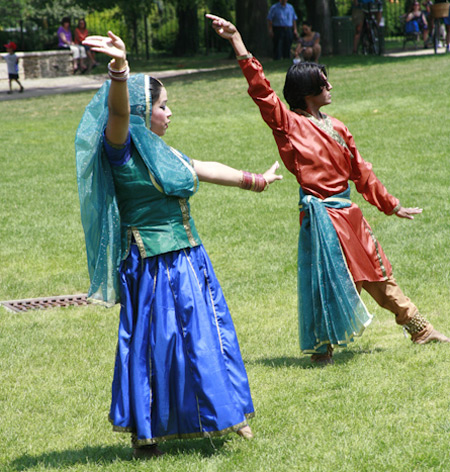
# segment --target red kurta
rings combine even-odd
[[[259,108],[263,119],[271,128],[278,147],[281,158],[289,171],[293,173],[305,193],[323,199],[347,190],[349,179],[354,182],[357,190],[369,202],[388,215],[393,213],[400,201],[388,193],[386,189],[373,173],[371,164],[363,160],[356,147],[353,137],[343,123],[331,117],[332,126],[344,140],[347,147],[340,144],[310,119],[289,110],[270,87],[269,81],[265,78],[261,64],[254,58],[238,61],[249,84],[248,92]],[[355,282],[362,281],[382,281],[392,276],[392,268],[380,245],[375,238],[369,225],[355,203],[351,207],[340,209],[327,208]]]

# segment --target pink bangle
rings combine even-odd
[[[261,192],[267,188],[269,184],[262,174],[256,174],[245,171],[241,171],[242,175],[241,180],[239,185],[241,189],[247,190],[251,190],[255,192]]]

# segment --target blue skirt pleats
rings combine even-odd
[[[248,381],[233,323],[224,297],[208,256],[202,245],[153,257],[141,259],[137,246],[133,244],[127,259],[123,261],[120,270],[121,302],[120,323],[112,392],[112,402],[109,416],[115,430],[132,432],[135,445],[151,444],[166,439],[189,437],[208,437],[238,430],[254,412]]]

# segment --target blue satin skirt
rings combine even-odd
[[[141,446],[168,439],[191,437],[211,437],[240,429],[254,413],[248,380],[230,313],[208,256],[202,245],[152,257],[141,259],[137,246],[132,244],[130,253],[120,268],[121,302],[120,323],[109,418],[115,431],[133,432],[133,445]]]

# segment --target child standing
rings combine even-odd
[[[10,42],[4,45],[9,55],[3,56],[3,58],[7,64],[9,83],[9,91],[6,93],[11,94],[12,92],[12,83],[14,79],[20,87],[19,92],[23,92],[24,88],[19,80],[18,67],[18,59],[15,53],[17,47],[14,42],[10,41]]]

